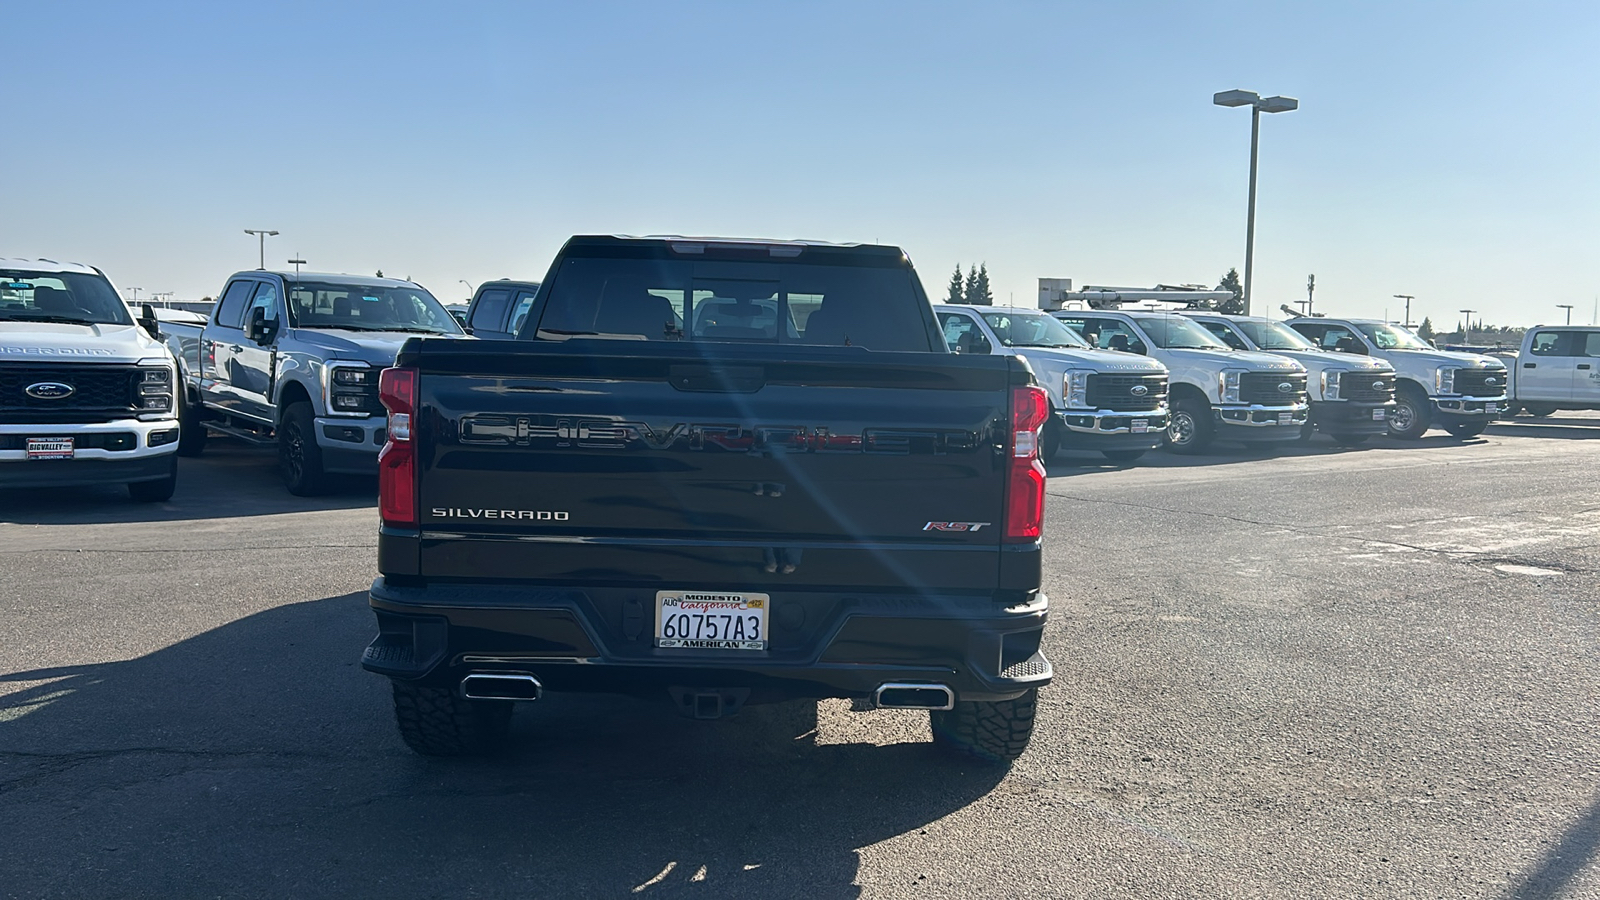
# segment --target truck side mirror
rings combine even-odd
[[[164,337],[160,330],[158,321],[152,307],[149,303],[144,303],[142,307],[141,314],[138,323],[153,339],[160,340]]]
[[[246,329],[246,337],[256,343],[263,345],[270,344],[275,337],[277,322],[266,318],[266,310],[261,307],[256,307],[252,310]]]

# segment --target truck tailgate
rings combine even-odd
[[[431,581],[458,579],[715,589],[918,589],[994,591],[1000,564],[1010,386],[1030,380],[1025,364],[1008,358],[866,351],[858,348],[785,348],[785,359],[772,360],[770,347],[579,339],[565,342],[411,342],[397,364],[418,368],[419,575]]]

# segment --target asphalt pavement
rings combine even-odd
[[[135,505],[116,489],[0,492],[0,897],[645,897],[1497,898],[1600,897],[1600,601],[1600,420],[1550,427],[1518,422],[1465,442],[1442,436],[1347,450],[1320,439],[1277,456],[1227,450],[1189,460],[1155,453],[1133,467],[1067,454],[1050,465],[1046,585],[1055,606],[1045,645],[1056,667],[1031,751],[1008,772],[949,760],[932,751],[922,714],[854,711],[840,702],[755,707],[730,720],[697,723],[633,698],[554,696],[517,712],[512,747],[492,759],[441,762],[411,755],[393,730],[386,684],[356,663],[373,630],[363,593],[374,573],[375,482],[356,478],[331,497],[298,499],[281,490],[270,454],[217,440],[201,460],[183,460],[179,492],[169,504]]]

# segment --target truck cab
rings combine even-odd
[[[1304,336],[1279,322],[1262,317],[1228,315],[1207,311],[1184,312],[1233,349],[1241,351],[1265,351],[1295,360],[1307,368],[1310,420],[1302,430],[1302,438],[1308,439],[1315,430],[1326,434],[1339,444],[1356,445],[1387,431],[1387,417],[1395,406],[1395,370],[1387,362],[1373,357],[1324,351],[1309,342]]]
[[[90,266],[45,259],[0,259],[0,487],[40,487],[123,484],[136,502],[160,502],[172,497],[177,479],[178,408],[174,395],[177,376],[174,358],[159,337],[159,326],[148,306],[137,322],[104,273]]]
[[[1526,331],[1520,352],[1510,364],[1510,409],[1521,407],[1534,416],[1547,416],[1559,410],[1584,409],[1600,409],[1600,326],[1545,326],[1541,325]]]
[[[254,444],[277,447],[284,482],[292,494],[311,495],[325,491],[332,473],[372,474],[385,437],[385,417],[378,396],[378,373],[391,364],[404,341],[418,335],[451,339],[467,337],[459,324],[427,290],[409,281],[346,275],[250,270],[230,276],[210,317],[202,327],[167,323],[168,342],[181,356],[188,383],[187,401],[195,413],[186,421],[183,446],[186,456],[202,453],[207,430],[228,434]]]
[[[934,307],[945,341],[954,353],[1008,355],[1025,358],[1051,399],[1051,417],[1043,432],[1041,453],[1047,461],[1062,449],[1097,451],[1112,461],[1132,461],[1161,445],[1168,422],[1168,377],[1166,367],[1153,359],[1091,348],[1079,335],[1042,310],[1026,308],[940,304]]]
[[[1396,405],[1388,420],[1389,435],[1400,439],[1417,440],[1435,423],[1456,437],[1478,436],[1506,407],[1508,374],[1504,363],[1491,356],[1440,350],[1402,326],[1371,319],[1339,319],[1312,317],[1291,319],[1285,323],[1322,349],[1358,356],[1373,356],[1389,362],[1396,370]]]
[[[466,330],[475,337],[494,340],[515,339],[525,322],[540,287],[538,282],[503,279],[480,285],[471,301],[465,316]]]
[[[1252,351],[1235,351],[1188,317],[1168,312],[1133,312],[1093,309],[1078,311],[1060,311],[1052,314],[1097,347],[1148,356],[1167,366],[1171,381],[1171,420],[1166,437],[1168,449],[1180,453],[1201,453],[1216,439],[1238,440],[1252,447],[1296,440],[1309,419],[1306,367],[1284,356]]]

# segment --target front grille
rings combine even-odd
[[[1124,411],[1149,411],[1158,409],[1166,401],[1168,390],[1168,377],[1163,375],[1134,375],[1092,374],[1088,377],[1087,392],[1087,403],[1091,408]],[[1146,390],[1142,395],[1134,394],[1133,389],[1141,386]]]
[[[1348,401],[1386,403],[1393,399],[1395,390],[1395,376],[1391,374],[1376,374],[1356,372],[1344,372],[1339,374],[1339,396]]]
[[[1242,403],[1269,406],[1288,406],[1307,401],[1307,376],[1302,373],[1277,374],[1271,373],[1246,372],[1240,375],[1240,399]],[[1288,389],[1282,389],[1281,385],[1289,385]]]
[[[1455,394],[1478,397],[1498,397],[1506,394],[1506,374],[1503,370],[1475,369],[1461,369],[1456,372],[1454,382]]]
[[[134,404],[140,370],[135,365],[91,364],[27,364],[0,364],[0,422],[87,423],[130,417],[138,413]],[[53,381],[71,386],[74,390],[69,396],[58,398],[40,398],[27,394],[28,386]]]

